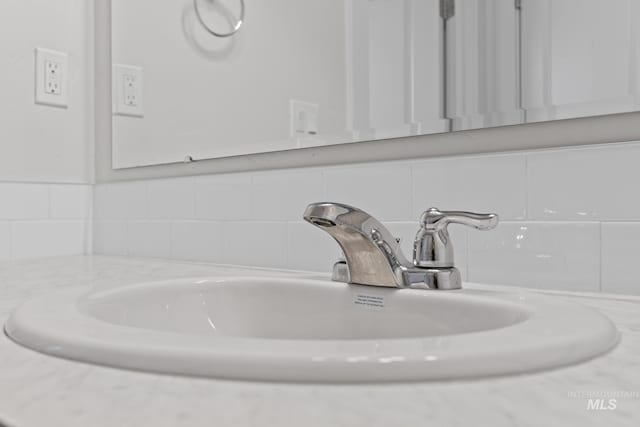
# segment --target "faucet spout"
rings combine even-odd
[[[311,204],[306,208],[303,218],[308,222],[322,229],[332,236],[343,250],[348,268],[350,283],[379,286],[396,287],[404,287],[404,271],[413,265],[406,259],[393,235],[382,224],[369,214],[359,209],[345,204],[324,202]]]

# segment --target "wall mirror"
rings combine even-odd
[[[301,148],[632,111],[640,110],[640,0],[186,0],[159,2],[151,0],[111,0],[113,168],[126,168]]]

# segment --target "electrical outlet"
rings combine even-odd
[[[127,74],[123,74],[124,94],[124,101],[125,105],[132,107],[137,107],[138,103],[136,91],[137,83],[135,75]]]
[[[113,67],[113,85],[112,89],[113,93],[113,114],[118,115],[136,117],[144,117],[143,102],[143,68],[129,65],[115,64]]]
[[[290,100],[290,133],[292,137],[311,136],[318,134],[318,124],[319,108],[318,104],[311,103],[297,100]]]
[[[35,98],[35,103],[52,106],[63,107],[68,107],[68,98],[67,71],[68,61],[66,53],[51,50],[42,48],[36,48],[36,58],[35,67],[36,71]]]
[[[57,95],[61,95],[62,91],[61,82],[61,63],[49,60],[45,60],[45,92],[48,94]]]

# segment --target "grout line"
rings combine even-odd
[[[190,189],[191,203],[192,204],[191,209],[192,214],[191,216],[193,220],[196,217],[197,213],[196,192],[197,194],[196,182],[195,178],[191,177],[190,180],[190,184],[188,184],[192,187]]]
[[[145,218],[133,217],[129,218],[115,217],[106,217],[92,220],[96,222],[101,221],[114,222],[118,221],[141,222],[168,222],[172,221],[181,222],[215,222],[223,224],[240,224],[244,223],[251,224],[256,223],[260,224],[305,223],[303,219],[288,218],[263,220],[257,219],[202,218]],[[636,225],[640,224],[640,219],[636,220],[600,220],[596,219],[574,220],[529,220],[509,219],[507,220],[501,220],[500,224],[558,225],[565,225],[569,226],[573,225],[598,224],[631,224]],[[79,221],[92,219],[79,217],[77,218],[56,218],[52,219],[42,218],[0,218],[1,221],[42,222]],[[410,219],[380,219],[383,224],[416,224],[416,220]]]
[[[79,220],[106,221],[154,222],[166,222],[170,221],[189,222],[207,222],[230,223],[257,223],[264,224],[287,223],[304,223],[303,219],[281,217],[282,219],[253,219],[207,218],[192,218],[186,217],[164,218],[149,218],[137,217],[113,217],[95,218],[73,217],[65,218],[0,218],[0,221],[21,221],[25,222],[36,221],[72,221]],[[524,224],[543,225],[547,224],[558,225],[608,224],[640,224],[640,218],[637,220],[630,219],[616,220],[586,219],[579,220],[571,220],[561,219],[555,220],[551,219],[547,220],[534,220],[512,219],[501,220],[499,224]],[[384,224],[413,224],[417,221],[413,219],[379,219]]]
[[[414,187],[415,186],[414,179],[414,163],[412,162],[413,163],[409,163],[409,180],[410,178],[409,187],[409,197],[410,201],[409,208],[409,215],[408,213],[409,218],[412,216],[415,211],[416,205]]]
[[[603,292],[603,247],[602,242],[603,244],[602,235],[602,223],[603,222],[599,223],[599,287],[598,285],[599,292]]]
[[[70,182],[51,180],[52,181],[40,180],[31,181],[23,180],[0,179],[0,184],[12,184],[35,185],[58,185],[81,186],[91,186],[96,185],[89,182],[78,182],[68,181]]]
[[[10,219],[0,219],[0,222],[7,221],[5,222],[20,224],[27,224],[31,223],[33,224],[44,223],[49,224],[72,223],[83,223],[89,220],[85,218],[68,218],[46,219],[47,218],[41,219],[36,219],[38,218],[33,219],[27,218],[28,219],[12,218]]]
[[[515,224],[544,225],[573,225],[596,224],[600,224],[602,221],[594,220],[571,221],[551,220],[501,220],[500,224]]]
[[[466,229],[464,231],[466,236],[465,249],[466,256],[465,275],[467,281],[471,281],[470,274],[470,244],[469,231],[470,230]]]
[[[94,211],[93,203],[94,199],[94,190],[91,186],[88,191],[88,195],[87,200],[84,201],[88,204],[85,207],[85,216],[84,220],[86,225],[85,238],[86,251],[88,255],[92,255],[94,251],[94,232],[95,224],[93,211]]]
[[[322,199],[326,201],[329,199],[329,193],[327,181],[327,171],[326,169],[321,171],[321,175],[322,195]]]
[[[256,203],[254,195],[255,195],[256,179],[256,174],[250,171],[249,175],[248,198],[249,210],[248,215],[250,219],[254,219],[256,215]]]
[[[126,220],[122,221],[124,222],[125,234],[124,245],[123,252],[124,256],[131,256],[129,248],[130,246],[130,239],[129,220],[124,219]]]
[[[47,215],[47,219],[51,220],[52,218],[52,204],[51,189],[52,185],[47,185],[47,204],[48,210]]]
[[[524,184],[525,184],[524,188],[525,198],[525,217],[527,220],[531,220],[531,209],[530,196],[529,173],[529,155],[524,155],[524,180],[525,178]]]
[[[291,268],[290,263],[290,248],[289,246],[291,229],[290,224],[289,222],[286,222],[285,229],[285,240],[284,244],[285,252],[285,262],[286,268]]]
[[[9,259],[13,259],[14,257],[14,241],[13,243],[14,237],[14,230],[12,221],[7,221],[9,234],[8,238],[9,246]]]
[[[149,182],[145,182],[143,185],[144,191],[143,190],[144,210],[144,218],[146,219],[150,219],[149,204],[150,206],[149,187]]]
[[[173,238],[174,224],[174,220],[169,220],[169,224],[168,229],[169,227],[168,244],[168,255],[169,259],[173,259],[174,257],[174,243]]]

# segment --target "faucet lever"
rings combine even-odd
[[[481,230],[489,230],[494,228],[498,223],[498,215],[494,214],[483,214],[461,211],[441,211],[437,208],[430,208],[422,214],[420,222],[423,227],[435,230],[446,228],[448,224],[453,223],[465,225]]]
[[[499,221],[498,214],[483,214],[461,211],[441,211],[436,208],[430,208],[422,214],[420,221],[421,227],[416,236],[414,243],[414,265],[429,268],[443,268],[454,267],[454,257],[453,246],[448,231],[448,225],[453,223],[469,226],[481,230],[489,230],[495,228]]]

